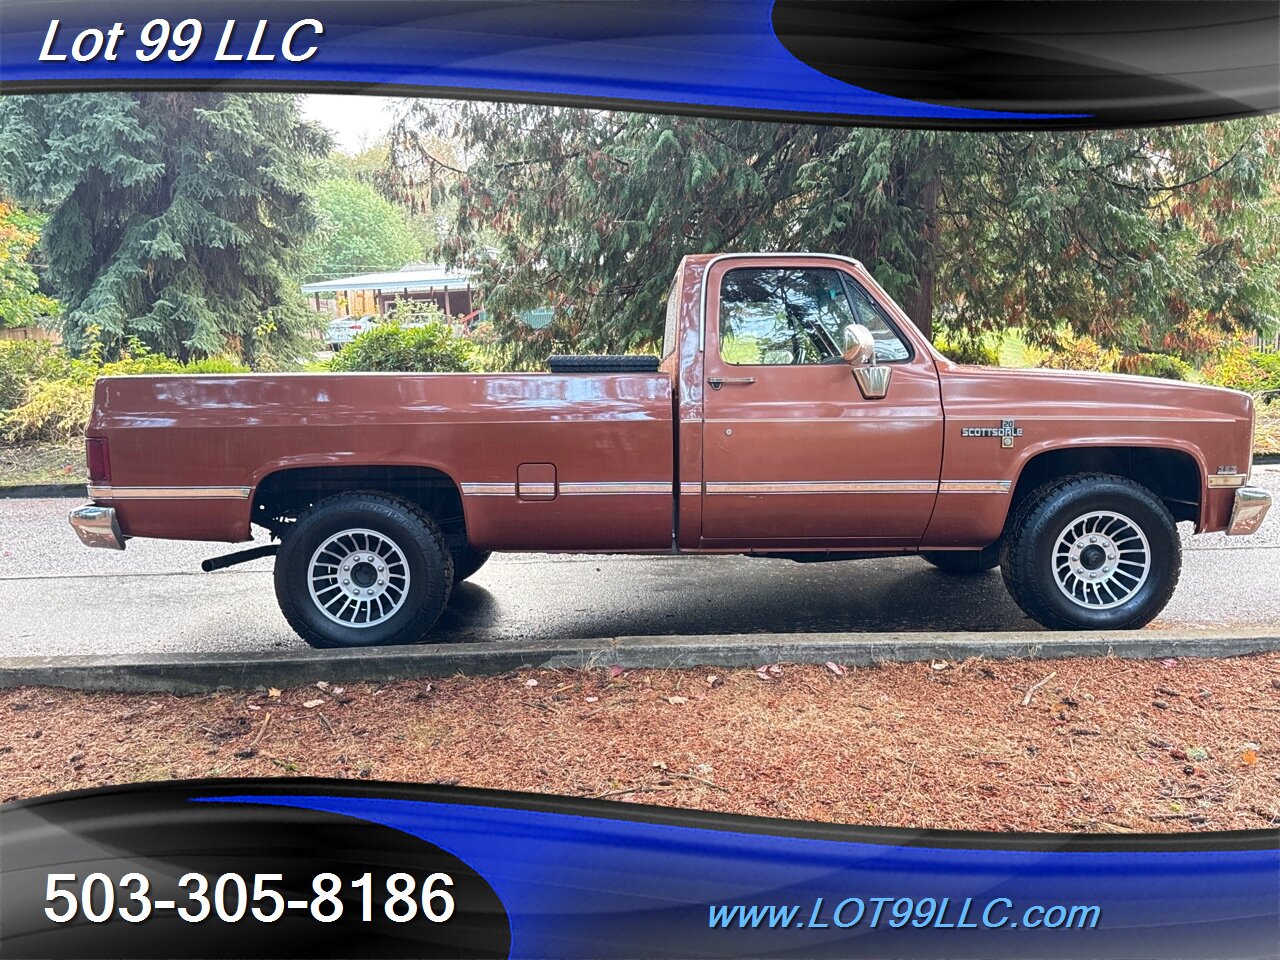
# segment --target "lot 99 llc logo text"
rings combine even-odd
[[[123,23],[118,21],[106,28],[88,27],[71,36],[58,19],[51,20],[38,60],[46,62],[72,61],[87,63],[97,60],[115,62],[132,52],[134,59],[146,63],[165,57],[172,62],[182,62],[196,56],[206,39],[203,21],[191,18],[172,23],[166,18],[155,18],[142,25],[135,39]],[[226,20],[217,39],[213,60],[223,62],[274,62],[277,49],[282,60],[298,63],[308,60],[320,49],[313,41],[324,34],[325,27],[319,20],[309,18],[296,21],[281,30],[274,29],[269,20],[260,19],[254,28],[242,27],[236,19]]]

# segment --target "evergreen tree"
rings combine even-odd
[[[506,104],[461,104],[443,112],[419,100],[404,107],[393,141],[404,142],[424,130],[453,137],[471,163],[450,184],[461,200],[451,258],[464,259],[482,245],[497,245],[500,255],[485,266],[486,303],[517,355],[542,356],[553,349],[614,350],[648,347],[658,338],[666,287],[681,255],[708,251],[807,250],[848,254],[861,260],[928,334],[936,323],[961,340],[1016,325],[1035,343],[1050,344],[1064,331],[1085,332],[1124,351],[1191,349],[1229,331],[1268,329],[1280,314],[1277,218],[1267,209],[1279,168],[1276,118],[1174,128],[1116,132],[951,133],[687,118]],[[545,331],[530,331],[512,319],[512,312],[549,303],[568,306]]]
[[[310,192],[329,141],[325,132],[300,120],[293,96],[272,94],[103,93],[7,97],[0,101],[0,181],[25,202],[50,212],[40,247],[48,265],[46,279],[64,307],[64,340],[73,351],[85,348],[95,327],[110,355],[136,336],[154,350],[182,359],[230,352],[260,367],[292,360],[304,346],[300,335],[313,321],[296,289],[300,247],[315,224]]]

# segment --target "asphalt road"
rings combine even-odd
[[[1006,595],[998,570],[971,580],[946,577],[918,558],[822,564],[730,557],[651,557],[551,555],[500,555],[456,591],[433,636],[440,642],[582,639],[614,636],[753,632],[994,631],[1038,629]],[[74,499],[0,500],[0,656],[119,654],[135,652],[263,650],[302,646],[276,608],[268,559],[208,575],[199,571],[200,560],[229,551],[226,545],[134,540],[124,553],[85,549],[65,522]],[[1274,516],[1252,538],[1186,535],[1183,575],[1174,599],[1152,628],[1265,627],[1280,623],[1280,516]],[[1280,468],[1257,468],[1254,481],[1270,488],[1280,501]]]

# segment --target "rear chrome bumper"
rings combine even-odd
[[[1272,499],[1269,491],[1256,487],[1245,486],[1236,489],[1232,511],[1226,534],[1231,535],[1250,535],[1258,530],[1268,512]]]
[[[86,546],[120,550],[125,550],[125,540],[120,530],[116,515],[116,511],[112,508],[90,505],[77,508],[70,513],[69,523]]]

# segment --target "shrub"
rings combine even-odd
[[[1114,372],[1121,355],[1118,350],[1104,348],[1091,338],[1087,336],[1076,337],[1070,333],[1059,336],[1053,348],[1040,359],[1039,367],[1052,369],[1106,372]]]
[[[77,378],[66,377],[32,384],[24,402],[4,415],[5,438],[16,443],[69,440],[83,434],[91,412],[93,399],[93,380],[85,382]]]
[[[38,340],[2,340],[0,344],[0,416],[22,402],[32,382],[57,378],[66,374],[71,362],[65,353],[56,345],[48,341]]]
[[[1190,364],[1179,358],[1170,355],[1145,353],[1122,357],[1116,364],[1115,368],[1117,372],[1182,381],[1190,380],[1193,376],[1193,369]]]
[[[46,358],[36,374],[27,380],[17,402],[9,409],[0,411],[0,423],[5,439],[15,443],[68,440],[83,435],[92,408],[94,384],[99,377],[109,376],[182,373],[213,374],[245,372],[248,368],[229,360],[218,358],[196,361],[185,366],[170,358],[150,352],[136,340],[120,360],[103,364],[96,346],[85,358],[71,359],[55,348],[55,355]]]
[[[405,327],[395,322],[385,322],[354,338],[331,362],[331,369],[336,372],[374,371],[379,372],[468,372],[476,369],[475,347],[468,340],[455,336],[447,324],[428,322],[421,326]]]
[[[418,300],[405,297],[400,297],[390,306],[388,319],[405,325],[423,323],[442,323],[447,319],[442,310],[433,300]]]
[[[187,374],[215,375],[245,373],[250,372],[250,368],[232,359],[223,357],[212,357],[199,360],[191,361],[181,367],[180,372]]]
[[[1280,390],[1280,354],[1263,352],[1246,346],[1237,346],[1222,353],[1202,370],[1203,379],[1212,384],[1257,394],[1263,392]]]
[[[982,340],[968,339],[951,340],[940,338],[934,342],[935,348],[946,357],[956,363],[967,365],[998,366],[1000,362],[999,350],[988,345]]]

